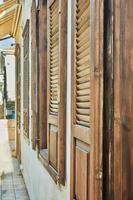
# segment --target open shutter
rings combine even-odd
[[[31,136],[32,144],[33,148],[35,148],[35,142],[37,131],[37,51],[36,34],[36,1],[34,0],[32,1],[31,16],[31,39],[32,37],[31,42],[32,40],[31,45],[31,59],[32,57],[31,61],[32,75],[32,138]]]
[[[24,45],[23,54],[24,56],[23,61],[24,59],[23,68],[23,111],[24,127],[24,133],[28,138],[29,134],[29,20],[27,20],[23,33],[23,41]]]
[[[95,102],[95,99],[100,108],[99,100],[99,96],[97,96],[97,101],[95,98],[95,93],[94,89],[95,89],[94,65],[93,60],[95,53],[93,50],[94,49],[93,42],[93,38],[95,34],[92,36],[92,18],[91,12],[95,13],[93,9],[94,8],[92,4],[93,2],[89,0],[74,0],[73,31],[74,40],[73,45],[73,51],[72,82],[72,149],[71,182],[71,199],[82,200],[96,199],[100,199],[100,197],[96,198],[96,194],[94,192],[95,185],[94,174],[94,164],[95,160],[94,156],[96,152],[94,150],[95,146],[94,145],[94,109],[98,112],[97,108],[94,108]],[[96,173],[101,175],[98,167]],[[99,122],[99,114],[97,117],[98,124]],[[98,140],[97,142],[97,148],[98,146]],[[99,86],[96,88],[99,89]],[[99,78],[99,74],[97,77]]]
[[[17,136],[16,138],[17,142],[16,146],[17,145],[16,149],[17,153],[17,156],[20,162],[21,156],[21,145],[20,147],[21,143],[20,135],[21,131],[20,133],[21,129],[21,68],[20,53],[20,46],[18,45],[16,45],[16,51],[15,49],[16,57],[16,115],[17,113],[16,118],[16,130]]]
[[[66,1],[58,0],[48,1],[48,112],[47,110],[48,116],[48,137],[49,163],[52,168],[56,171],[58,181],[62,183],[64,181],[65,171],[65,109],[66,101],[65,97],[66,85],[66,9],[67,11],[66,5]]]

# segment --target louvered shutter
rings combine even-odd
[[[20,135],[21,137],[20,133],[21,134],[20,130],[21,132],[21,67],[20,52],[20,46],[18,45],[16,45],[16,51],[15,49],[16,55],[16,131],[17,135],[16,140],[17,141],[16,144],[17,142],[16,147],[17,157],[19,160],[20,162],[21,156],[21,142]]]
[[[72,79],[72,144],[71,177],[71,199],[85,200],[94,199],[94,153],[94,139],[93,141],[94,133],[94,106],[95,102],[94,95],[94,73],[93,58],[96,57],[92,53],[93,50],[92,43],[93,45],[92,24],[91,12],[94,12],[93,14],[95,17],[94,7],[93,1],[87,0],[74,0],[73,5],[74,5],[73,26],[73,35],[74,39],[73,46],[73,54]],[[97,105],[99,100],[97,99]],[[98,115],[97,120],[98,122]]]
[[[49,163],[52,168],[56,171],[56,179],[61,183],[63,183],[65,174],[65,104],[66,98],[65,100],[66,82],[66,9],[67,9],[66,5],[66,1],[58,0],[53,1],[48,1],[48,57],[48,107],[48,141],[49,159]]]
[[[75,97],[76,105],[76,124],[78,124],[85,127],[90,127],[90,104],[91,106],[90,97],[91,93],[90,86],[90,12],[89,14],[90,7],[89,3],[90,4],[88,0],[80,1],[81,0],[77,1],[76,18],[76,26],[75,45],[75,56],[76,84],[76,93]]]
[[[23,112],[24,128],[24,133],[28,138],[29,134],[29,20],[27,20],[23,33],[23,42],[24,46],[23,51],[23,62],[24,60],[23,67]]]

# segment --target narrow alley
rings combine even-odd
[[[0,120],[0,200],[29,200],[28,194],[26,188],[20,169],[18,161],[14,156],[14,146],[13,141],[9,143],[9,139],[8,120]]]

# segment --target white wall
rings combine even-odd
[[[6,55],[5,58],[6,73],[7,75],[7,85],[8,99],[14,101],[15,101],[15,56],[13,55]]]
[[[23,127],[21,124],[21,152],[23,173],[26,185],[27,185],[31,200],[69,200],[70,198],[70,145],[71,123],[71,98],[70,100],[71,94],[71,41],[71,12],[70,14],[71,8],[71,0],[68,0],[68,52],[67,63],[68,61],[67,68],[67,111],[66,124],[67,122],[66,128],[67,126],[66,135],[66,183],[65,187],[58,188],[60,187],[55,184],[55,183],[47,171],[37,157],[37,152],[33,150],[32,149],[30,139],[29,142],[23,137]],[[23,24],[22,31],[27,18],[30,18],[30,9],[31,1],[24,1],[26,2],[25,9],[23,12]],[[21,58],[21,65],[22,69],[21,70],[23,75],[23,62]],[[23,91],[23,87],[21,90],[21,97],[23,92]],[[30,115],[31,113],[31,103],[30,104]],[[30,73],[31,71],[31,61],[30,63]],[[23,107],[23,103],[22,101],[21,108],[22,109]],[[22,42],[21,47],[23,47],[23,43]],[[31,122],[30,124],[30,131],[31,129]],[[21,52],[23,56],[23,51],[21,51]],[[31,84],[30,86],[30,91],[31,89]],[[22,122],[23,120],[23,115],[22,117]],[[22,75],[22,79],[23,81],[23,77]],[[23,86],[23,82],[22,80],[22,84]],[[31,139],[31,135],[30,133],[30,137]],[[31,42],[31,37],[30,40]],[[31,52],[30,55],[31,57]],[[30,93],[31,95],[31,90]],[[30,101],[31,102],[31,98]]]

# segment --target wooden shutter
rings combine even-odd
[[[35,147],[35,141],[37,134],[37,45],[36,36],[37,38],[36,33],[36,1],[34,0],[32,1],[31,16],[31,36],[32,40],[31,45],[31,60],[32,76],[32,136],[31,141],[32,139],[32,145],[34,149]]]
[[[20,161],[21,157],[21,144],[20,139],[21,141],[20,137],[21,125],[21,67],[20,52],[20,46],[18,45],[16,45],[16,125],[17,141],[17,147],[16,152],[17,150],[17,156]]]
[[[27,20],[24,30],[23,35],[23,45],[24,43],[23,53],[24,57],[23,58],[24,61],[23,66],[23,111],[24,127],[24,133],[28,138],[29,134],[29,20]]]
[[[47,109],[48,117],[48,147],[49,155],[48,153],[49,162],[50,166],[56,171],[58,181],[62,183],[64,181],[65,171],[65,127],[66,129],[65,122],[65,109],[66,101],[65,97],[66,87],[66,12],[67,8],[66,5],[66,1],[58,0],[48,1],[48,111]]]
[[[46,149],[47,147],[47,0],[41,0],[37,3],[39,3],[37,18],[37,39],[38,45],[37,43],[38,53],[38,61],[39,79],[38,81],[39,85],[39,135],[38,133],[39,141],[39,149]]]
[[[124,0],[120,1],[118,0],[114,2],[114,31],[113,29],[114,37],[114,49],[113,56],[114,60],[113,64],[114,68],[114,110],[114,116],[112,117],[112,121],[114,124],[114,129],[112,132],[113,146],[112,150],[113,158],[113,177],[110,181],[113,186],[113,194],[114,194],[113,198],[119,200],[133,199],[133,27],[133,0]],[[109,197],[111,200],[112,194]]]
[[[94,70],[94,63],[93,59],[95,58],[94,43],[95,32],[96,31],[92,32],[94,25],[92,25],[92,22],[99,13],[95,14],[94,10],[94,4],[89,0],[74,0],[73,6],[74,4],[73,24],[74,22],[73,30],[74,40],[73,44],[73,48],[72,85],[72,145],[71,180],[71,199],[82,200],[96,199],[100,199],[100,196],[96,197],[98,193],[95,194],[94,190],[95,184],[94,169],[98,180],[100,177],[100,169],[98,165],[96,169],[94,168],[95,166],[96,153],[94,149],[95,147],[94,140],[95,134],[99,134],[95,128],[94,126],[98,126],[94,123],[94,119],[95,113],[97,116],[97,123],[99,123],[99,110],[94,106],[96,102],[100,109],[99,94],[99,73],[97,74],[98,80],[96,84]],[[97,148],[99,148],[98,139],[97,142]],[[98,67],[97,72],[99,72],[99,62]],[[97,91],[95,91],[95,86],[97,86]],[[92,13],[93,11],[94,18],[92,18]],[[97,58],[98,60],[98,53]]]

